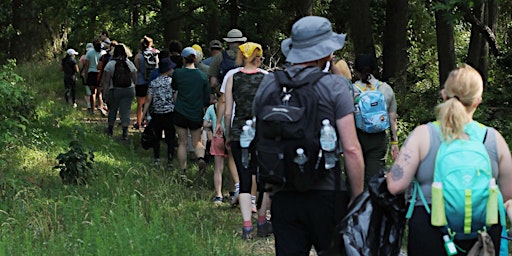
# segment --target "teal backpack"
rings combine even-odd
[[[410,207],[406,217],[411,218],[417,194],[419,194],[428,213],[431,213],[431,224],[440,228],[449,235],[451,240],[455,239],[459,240],[474,239],[478,236],[478,231],[484,231],[492,225],[500,223],[505,228],[505,214],[502,196],[492,175],[491,161],[484,144],[487,134],[487,127],[474,121],[464,126],[465,133],[469,135],[469,140],[458,139],[447,142],[443,141],[438,121],[433,123],[438,134],[441,138],[441,144],[437,152],[433,176],[432,193],[432,210],[431,212],[417,181],[415,179]]]
[[[375,85],[369,88],[365,85],[358,82],[354,84],[355,89],[360,92],[359,96],[355,100],[355,113],[356,127],[367,133],[376,133],[384,131],[390,126],[386,102],[384,94],[377,89],[381,83],[379,80]]]

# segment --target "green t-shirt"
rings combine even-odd
[[[210,87],[208,81],[207,75],[203,72],[197,69],[181,68],[174,71],[172,77],[172,88],[177,91],[177,96],[174,110],[187,118],[188,120],[196,122],[202,122],[204,112],[202,107],[209,105],[210,97]]]

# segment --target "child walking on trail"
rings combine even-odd
[[[214,203],[222,203],[223,198],[222,191],[222,174],[224,167],[224,161],[227,156],[226,148],[225,148],[223,135],[225,130],[224,121],[221,121],[221,129],[217,130],[216,128],[217,118],[216,114],[217,110],[217,103],[213,103],[208,107],[204,116],[203,125],[203,129],[211,129],[211,131],[217,131],[212,136],[210,149],[210,153],[214,158],[214,173],[213,177],[215,190],[215,194]]]
[[[165,133],[165,139],[168,147],[167,158],[167,167],[172,169],[172,162],[174,155],[175,139],[175,131],[173,119],[173,113],[175,105],[174,96],[174,91],[171,85],[171,75],[176,64],[171,61],[170,58],[163,58],[159,64],[159,68],[160,76],[151,82],[149,86],[144,106],[143,115],[144,118],[147,114],[150,106],[152,104],[151,123],[146,129],[153,129],[156,136],[153,147],[154,155],[154,161],[155,165],[160,165],[160,142],[163,130]]]

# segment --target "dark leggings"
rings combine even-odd
[[[409,256],[416,256],[447,255],[444,246],[443,235],[438,227],[435,227],[430,224],[430,216],[426,211],[424,206],[415,206],[413,216],[409,221],[407,252]],[[495,248],[495,252],[499,254],[500,245],[501,225],[492,225],[488,232],[492,239]],[[473,246],[477,239],[470,240],[460,240],[462,241],[454,240],[455,244],[467,252]],[[457,255],[466,255],[466,253],[459,251]]]
[[[367,188],[368,181],[372,176],[376,175],[381,168],[385,167],[385,158],[387,153],[388,141],[388,137],[385,132],[375,133],[365,133],[358,129],[357,130],[357,136],[362,148],[365,166],[364,184]]]
[[[239,141],[231,141],[231,147],[232,153],[237,170],[240,182],[240,193],[251,193],[252,181],[252,175],[256,175],[257,161],[255,150],[255,147],[251,145],[249,149],[250,157],[249,168],[244,168],[241,160],[242,150]]]
[[[168,159],[172,160],[175,153],[174,151],[176,139],[175,141],[176,134],[175,136],[175,128],[173,122],[173,113],[159,114],[152,114],[151,117],[152,117],[151,122],[151,127],[154,131],[157,139],[154,142],[153,150],[155,159],[160,159],[160,142],[162,135],[163,130],[165,134],[165,139],[167,146]]]
[[[66,78],[64,79],[65,91],[65,99],[68,104],[69,101],[69,96],[71,96],[72,103],[76,103],[76,80],[73,76],[73,78]]]

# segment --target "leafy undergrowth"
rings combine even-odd
[[[176,170],[166,168],[165,160],[161,166],[153,166],[151,150],[143,150],[140,146],[140,133],[131,131],[128,142],[120,139],[121,128],[117,126],[113,137],[106,137],[103,131],[107,120],[98,114],[92,117],[81,108],[74,109],[63,101],[63,82],[56,63],[40,63],[16,68],[16,72],[25,78],[24,86],[35,94],[34,116],[26,125],[25,129],[8,134],[13,140],[0,151],[0,255],[273,255],[273,238],[257,238],[248,242],[241,241],[240,234],[242,222],[238,208],[233,208],[228,204],[217,206],[213,204],[213,163],[209,163],[206,175],[200,178],[197,166],[193,160],[189,160],[186,178]],[[58,169],[53,168],[57,163],[57,156],[68,151],[70,141],[77,141],[85,149],[93,151],[94,161],[91,176],[84,185],[67,185],[62,182]],[[83,99],[82,86],[77,84],[77,99]],[[227,174],[224,178],[224,188],[230,188]],[[175,159],[172,165],[179,166]],[[166,153],[162,144],[162,155]]]

